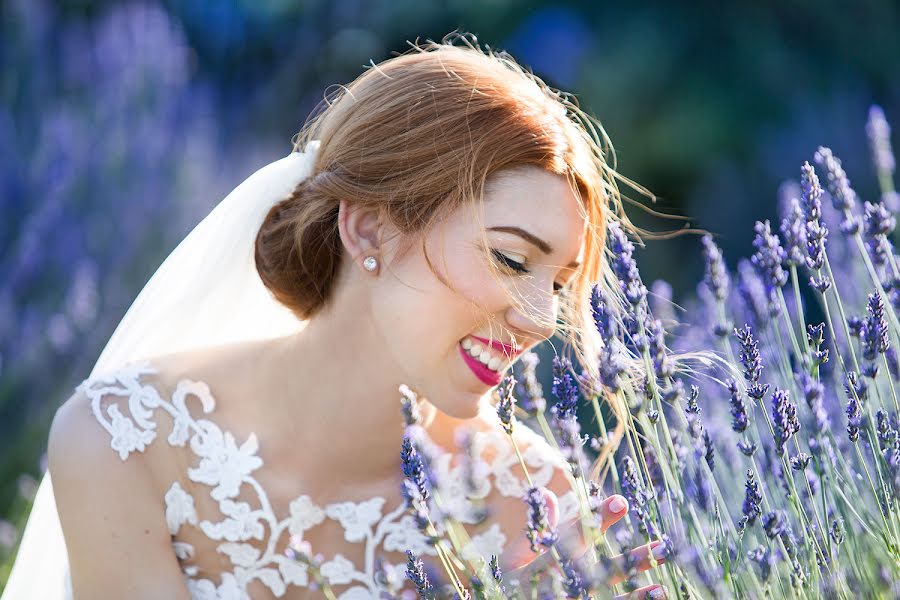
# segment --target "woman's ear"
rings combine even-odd
[[[383,221],[376,207],[367,207],[341,200],[339,204],[338,222],[341,241],[354,262],[362,266],[363,261],[370,256],[374,256],[380,261],[382,256],[383,226]]]

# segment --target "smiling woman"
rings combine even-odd
[[[489,405],[500,381],[521,354],[560,332],[591,380],[596,380],[601,342],[592,317],[591,284],[596,281],[608,298],[625,302],[605,254],[607,226],[629,227],[597,123],[502,52],[483,51],[465,36],[451,36],[380,63],[330,97],[294,139],[295,152],[253,175],[222,202],[167,259],[132,306],[92,373],[57,413],[50,435],[49,458],[53,489],[46,480],[30,522],[48,526],[25,540],[7,597],[61,598],[70,585],[76,597],[185,598],[314,597],[317,586],[346,600],[400,595],[407,549],[438,569],[441,557],[406,504],[413,504],[397,463],[403,438],[404,474],[416,452],[429,455],[435,476],[451,483],[446,510],[466,526],[465,556],[497,555],[504,570],[523,567],[536,557],[526,533],[525,491],[533,514],[566,524],[578,515],[567,462],[528,427],[503,428]],[[625,515],[627,508],[616,495],[594,507],[604,529]],[[418,419],[401,420],[397,390],[416,396]],[[482,477],[466,479],[460,463],[464,447]],[[496,518],[487,523],[475,517],[477,502]],[[409,425],[422,433],[413,446],[405,437]],[[533,471],[526,483],[518,469],[525,464]],[[636,556],[647,569],[648,548]]]

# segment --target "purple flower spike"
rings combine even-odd
[[[848,401],[846,412],[848,419],[847,431],[850,441],[854,443],[858,441],[861,421],[861,412],[860,405],[856,398],[851,396]]]
[[[759,484],[754,475],[753,471],[748,469],[745,484],[746,493],[742,508],[743,516],[740,521],[739,526],[742,531],[748,525],[752,525],[762,513],[762,496],[760,492]]]
[[[882,202],[874,203],[866,201],[864,204],[864,232],[867,237],[872,237],[891,234],[896,226],[896,219],[890,212]]]
[[[737,385],[732,379],[728,379],[726,383],[731,397],[730,403],[730,407],[732,418],[732,428],[736,433],[740,433],[746,430],[749,424],[749,418],[747,412],[746,405],[741,395]]]
[[[883,409],[879,409],[876,414],[877,425],[876,429],[878,436],[880,449],[885,450],[893,446],[894,442],[898,437],[898,432],[893,426],[888,416],[888,413]]]
[[[846,174],[841,165],[841,161],[835,156],[829,148],[820,146],[814,154],[814,160],[824,171],[826,175],[826,184],[832,199],[832,205],[839,213],[845,214],[854,208],[857,198],[856,194],[852,188]],[[818,178],[814,182],[818,187]],[[821,187],[817,195],[821,196]]]
[[[728,270],[726,266],[720,249],[715,243],[709,234],[702,236],[703,251],[706,266],[704,282],[717,300],[721,301],[726,299],[730,283],[729,279]]]
[[[566,358],[561,358],[557,356],[553,360],[553,374],[552,393],[557,399],[557,403],[551,408],[551,412],[561,419],[575,418],[578,401],[579,393],[570,373],[572,366],[570,361]]]
[[[824,408],[824,399],[825,389],[823,385],[807,373],[803,372],[797,376],[798,382],[803,392],[804,398],[808,407],[814,418],[815,431],[820,434],[824,434],[830,427],[829,418],[827,412]]]
[[[621,479],[622,494],[628,501],[630,510],[639,521],[639,529],[643,534],[655,536],[657,531],[649,518],[648,501],[655,496],[653,492],[645,488],[638,474],[636,466],[630,455],[623,458],[623,465]]]
[[[744,378],[750,386],[747,392],[749,397],[759,400],[764,397],[769,388],[768,384],[760,384],[759,379],[763,367],[758,349],[757,342],[754,340],[751,327],[745,324],[743,329],[734,328],[734,334],[738,339],[741,347],[740,354],[740,361],[744,369]]]
[[[617,323],[614,317],[613,309],[601,287],[596,283],[592,286],[591,297],[591,308],[596,328],[600,334],[604,342],[608,343],[611,339],[620,337]]]
[[[798,266],[806,262],[807,245],[806,230],[806,223],[800,202],[797,198],[791,198],[790,203],[790,210],[781,222],[780,231],[783,237],[786,255],[785,264],[789,266]]]
[[[666,379],[674,376],[674,366],[669,358],[665,343],[665,331],[662,322],[658,319],[647,319],[646,329],[649,345],[650,353],[656,376],[661,379]]]
[[[428,478],[426,474],[426,470],[421,457],[409,436],[404,435],[401,450],[401,462],[404,476],[413,486],[423,500],[427,500],[430,495]]]
[[[828,349],[821,349],[824,339],[824,321],[817,325],[807,324],[807,337],[814,364],[821,365],[828,361],[829,353]]]
[[[507,434],[512,435],[513,428],[514,408],[516,403],[516,399],[513,394],[514,387],[516,382],[513,376],[510,375],[506,377],[498,388],[499,401],[497,407],[497,413],[503,428]]]
[[[540,545],[550,549],[558,540],[558,533],[550,527],[548,519],[546,500],[544,496],[537,487],[530,487],[523,498],[529,509],[526,533],[533,552],[539,552]]]
[[[808,162],[804,162],[801,172],[802,207],[806,221],[807,265],[810,269],[817,270],[821,269],[824,263],[825,243],[829,229],[820,220],[822,215],[821,204],[822,189],[814,169]],[[816,288],[824,286],[826,282],[817,282]]]
[[[543,389],[537,378],[536,369],[540,361],[539,355],[532,351],[526,351],[513,366],[513,373],[516,378],[515,396],[519,400],[519,405],[529,416],[544,411],[546,407],[546,401],[543,394]]]
[[[891,175],[895,169],[895,159],[891,148],[890,135],[891,129],[880,106],[874,105],[870,107],[866,129],[869,139],[874,161],[877,171]]]
[[[773,392],[772,401],[772,410],[773,426],[775,438],[775,450],[779,457],[784,454],[786,443],[792,436],[800,430],[800,423],[798,419],[796,407],[790,400],[789,392],[785,390],[777,389]]]
[[[623,292],[629,303],[635,308],[646,302],[647,289],[642,282],[638,268],[633,256],[634,246],[618,223],[613,222],[608,225],[609,243],[610,249],[614,258],[612,267],[618,278]]]
[[[425,571],[424,563],[409,550],[407,550],[407,566],[406,573],[409,579],[413,582],[420,597],[421,598],[429,599],[434,597],[434,590],[429,580]]]
[[[890,346],[889,333],[885,311],[884,303],[881,294],[877,292],[868,295],[867,310],[868,316],[866,320],[874,341],[874,349],[879,353],[884,354]],[[875,357],[867,358],[872,361]]]
[[[776,234],[771,231],[770,222],[767,220],[763,222],[757,221],[754,228],[756,235],[753,244],[756,251],[751,258],[751,261],[764,281],[770,298],[770,302],[775,289],[784,286],[787,281],[787,275],[782,266],[785,259],[785,253]]]

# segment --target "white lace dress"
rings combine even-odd
[[[340,600],[370,600],[408,588],[402,554],[408,549],[420,555],[435,555],[400,502],[390,507],[382,496],[357,502],[339,502],[318,506],[309,495],[300,495],[289,503],[289,514],[275,514],[266,491],[254,475],[264,469],[255,433],[240,441],[209,419],[217,404],[206,382],[182,378],[168,398],[152,381],[159,371],[148,362],[136,362],[109,374],[85,380],[76,389],[90,399],[93,415],[109,435],[111,448],[124,461],[158,441],[158,418],[163,410],[172,424],[165,441],[171,446],[189,449],[195,459],[185,476],[197,485],[193,495],[177,480],[164,492],[165,516],[173,547],[194,600],[241,599],[263,596],[252,589],[265,590],[264,596],[284,597],[292,586],[315,587],[307,566],[283,554],[288,538],[301,541],[306,533],[330,521],[340,526],[345,541],[362,549],[359,565],[340,553],[320,558],[320,574],[338,593]],[[486,498],[494,487],[502,496],[521,497],[525,490],[518,461],[505,434],[498,426],[495,431],[474,433],[475,448],[492,447],[490,463],[482,462],[474,497]],[[434,445],[431,449],[438,458],[432,466],[445,487],[442,501],[448,511],[462,522],[474,523],[460,465],[451,466],[451,455]],[[501,528],[495,524],[472,538],[464,553],[474,557],[500,555],[507,541]],[[547,485],[560,463],[548,462],[547,455],[534,444],[523,455],[536,485]],[[195,564],[197,536],[202,536],[228,563],[215,574],[207,574]],[[563,523],[578,512],[574,491],[560,497],[560,518]],[[201,515],[198,489],[206,491],[220,514]],[[393,553],[397,561],[383,560]],[[526,435],[539,436],[528,429]]]

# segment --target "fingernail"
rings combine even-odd
[[[627,501],[623,497],[619,496],[615,496],[609,503],[609,510],[614,513],[618,513],[621,512],[627,508]]]
[[[661,586],[653,589],[647,592],[646,597],[652,600],[658,600],[666,598],[667,596],[665,589]]]

